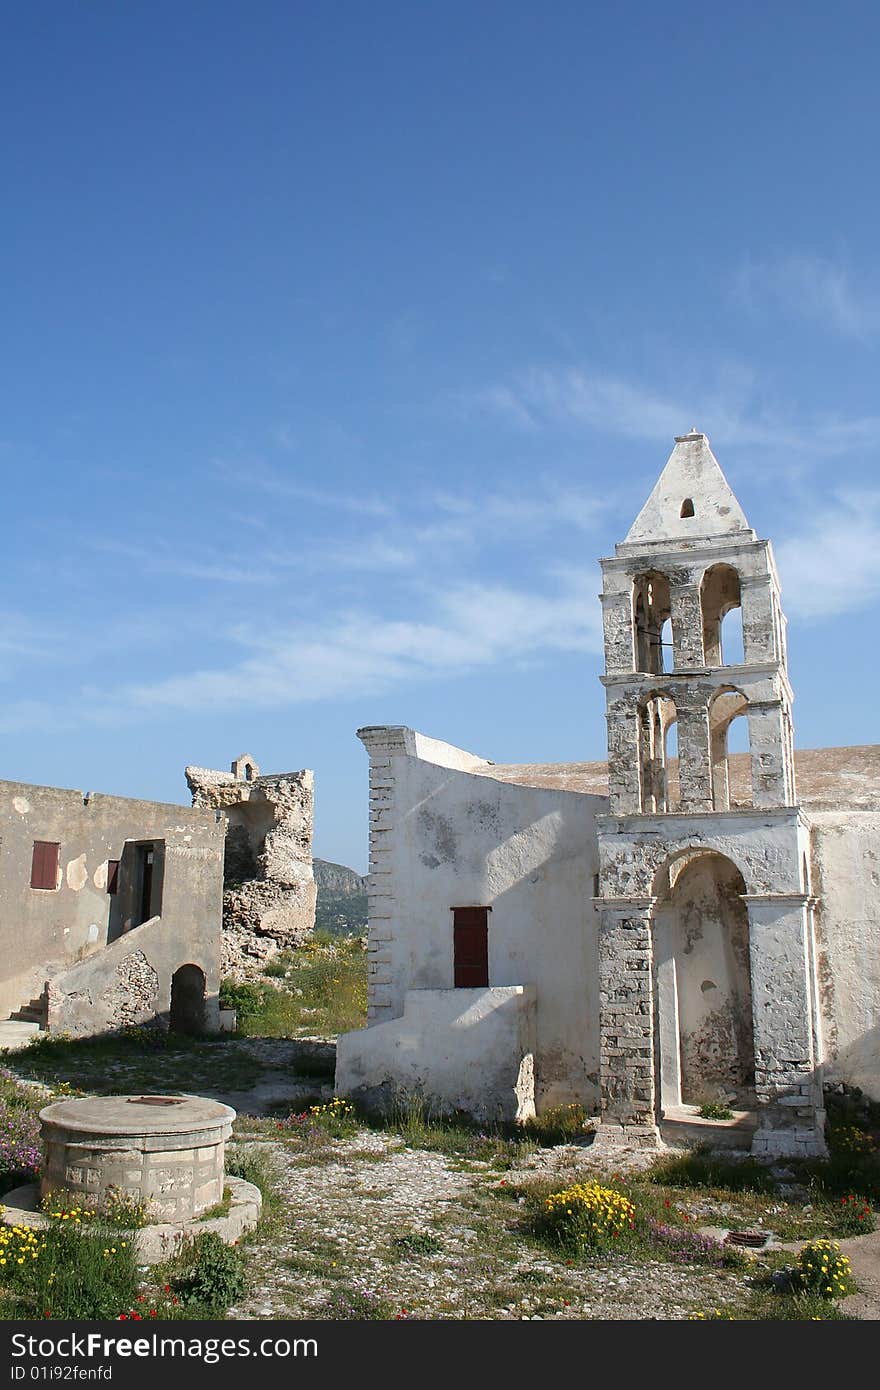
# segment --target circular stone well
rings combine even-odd
[[[40,1186],[41,1197],[59,1191],[78,1199],[88,1198],[100,1204],[115,1195],[146,1204],[149,1221],[180,1223],[192,1220],[224,1198],[224,1150],[236,1113],[231,1107],[212,1100],[189,1095],[145,1095],[70,1098],[48,1105],[40,1112],[45,1158]]]

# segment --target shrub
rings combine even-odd
[[[872,1208],[865,1198],[855,1194],[841,1196],[837,1213],[837,1227],[842,1235],[860,1235],[872,1232],[876,1229],[876,1222]]]
[[[726,1105],[716,1102],[707,1102],[700,1107],[698,1113],[701,1118],[712,1120],[729,1120],[733,1118],[733,1111]]]
[[[708,1187],[725,1189],[729,1191],[755,1191],[761,1193],[776,1193],[778,1184],[769,1171],[759,1160],[752,1158],[737,1159],[709,1156],[703,1153],[691,1153],[671,1158],[662,1158],[643,1174],[644,1182],[680,1188]]]
[[[250,982],[240,982],[230,979],[223,979],[220,984],[219,1005],[222,1009],[235,1009],[240,1018],[258,1015],[265,1007],[267,995],[266,987]]]
[[[573,1103],[568,1105],[551,1108],[541,1115],[528,1118],[523,1125],[524,1132],[544,1147],[569,1142],[584,1135],[588,1117],[583,1105]]]
[[[118,1235],[87,1219],[88,1214],[75,1207],[52,1221],[47,1229],[39,1233],[25,1228],[0,1228],[0,1282],[10,1296],[14,1317],[87,1320],[116,1318],[120,1309],[136,1300],[138,1279],[133,1243],[118,1239]]]
[[[357,1131],[358,1123],[354,1106],[342,1097],[335,1097],[331,1102],[312,1105],[302,1112],[293,1112],[285,1119],[278,1122],[278,1129],[287,1129],[305,1139],[327,1136],[331,1138],[342,1138],[349,1137]]]
[[[807,1293],[817,1294],[824,1298],[839,1298],[853,1292],[855,1287],[850,1274],[849,1260],[841,1254],[839,1245],[829,1240],[815,1240],[805,1245],[799,1254],[795,1274],[795,1286]]]
[[[577,1248],[587,1247],[600,1248],[613,1243],[635,1226],[636,1207],[623,1194],[596,1181],[588,1181],[550,1194],[542,1201],[539,1222],[540,1231],[562,1245]]]
[[[876,1146],[872,1137],[855,1125],[843,1125],[827,1128],[827,1140],[830,1153],[834,1155],[866,1155],[874,1152]]]
[[[726,1250],[723,1244],[717,1240],[686,1228],[673,1226],[652,1220],[648,1224],[648,1233],[651,1244],[657,1247],[672,1260],[678,1263],[702,1263],[720,1267],[728,1263]]]
[[[382,1292],[376,1292],[363,1285],[354,1284],[334,1291],[328,1299],[322,1311],[326,1319],[339,1320],[388,1320],[395,1317],[395,1309]]]
[[[69,1223],[75,1226],[85,1222],[94,1223],[115,1231],[131,1231],[143,1227],[148,1221],[148,1204],[134,1199],[118,1188],[109,1186],[102,1201],[96,1198],[84,1198],[79,1205],[69,1207],[70,1194],[60,1191],[46,1193],[40,1200],[40,1210],[55,1220]]]
[[[236,1248],[228,1246],[215,1232],[204,1232],[197,1237],[186,1257],[186,1272],[174,1280],[174,1286],[183,1303],[189,1306],[196,1305],[212,1315],[223,1313],[244,1291],[246,1283],[242,1259]]]
[[[402,1256],[432,1255],[438,1253],[442,1250],[442,1242],[429,1232],[408,1232],[394,1238],[391,1243],[395,1252]]]
[[[0,1098],[0,1178],[19,1177],[25,1179],[33,1177],[40,1169],[42,1157],[39,1119],[37,1113],[26,1104]]]

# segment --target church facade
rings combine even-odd
[[[359,731],[371,758],[370,999],[368,1027],[338,1040],[337,1090],[382,1105],[400,1091],[484,1118],[521,1119],[556,1105],[579,1102],[601,1119],[597,1140],[655,1145],[663,1122],[679,1120],[711,1100],[752,1118],[747,1132],[757,1155],[823,1153],[823,1081],[834,1078],[880,1095],[880,747],[794,751],[784,620],[771,545],[752,531],[703,434],[681,435],[650,497],[612,558],[601,560],[608,757],[604,763],[500,766],[397,725]],[[748,752],[731,752],[733,726],[747,732]]]

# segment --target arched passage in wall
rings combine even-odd
[[[709,719],[712,777],[713,808],[717,811],[729,809],[733,806],[749,806],[753,804],[749,731],[747,712],[749,702],[744,693],[734,686],[721,686],[714,692],[709,702]]]
[[[205,1031],[206,980],[204,972],[196,964],[187,964],[178,968],[172,977],[169,1024],[171,1031],[186,1034],[198,1034]]]
[[[674,699],[665,691],[653,691],[642,697],[639,706],[639,750],[641,809],[646,814],[665,812],[674,809],[679,803],[677,771],[677,760],[671,779],[669,775],[669,757],[674,751],[674,737],[671,732],[677,724],[677,712]]]
[[[633,617],[635,637],[635,662],[637,671],[658,674],[673,667],[670,586],[666,575],[652,571],[635,577],[633,584]]]
[[[740,1108],[751,1108],[754,1103],[755,1066],[748,912],[742,896],[747,889],[741,871],[729,858],[712,850],[694,849],[675,859],[666,868],[654,913],[654,960],[656,976],[657,1052],[661,1106],[667,1112],[683,1105],[701,1105],[709,1101],[731,1103]]]
[[[703,634],[704,661],[710,666],[740,664],[744,661],[743,650],[740,573],[727,564],[718,564],[709,568],[703,576],[700,588]]]

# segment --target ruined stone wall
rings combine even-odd
[[[314,773],[309,770],[280,774],[261,775],[251,757],[242,754],[229,773],[187,766],[186,777],[195,807],[222,809],[227,821],[223,906],[222,966],[224,973],[243,979],[260,973],[266,961],[280,950],[300,944],[314,929],[317,891],[312,866]]]

